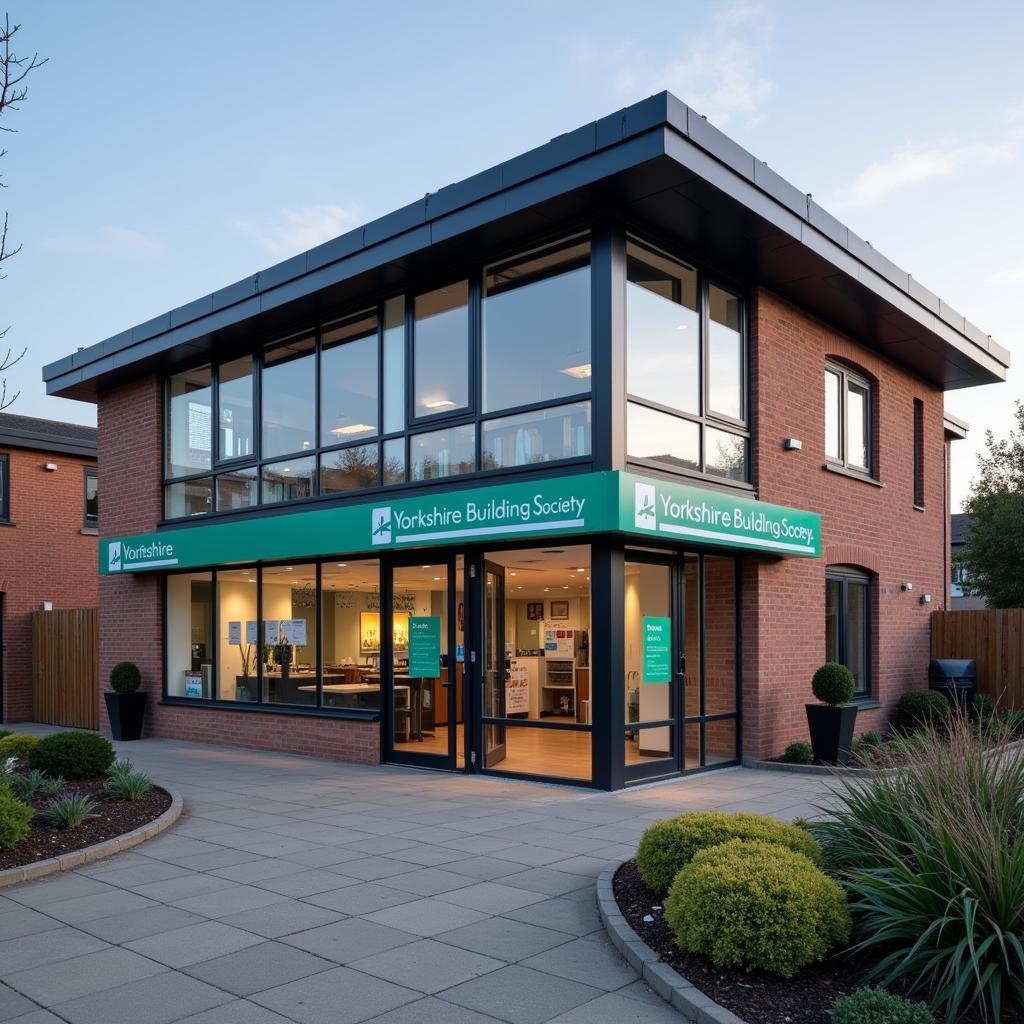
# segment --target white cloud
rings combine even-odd
[[[119,256],[147,259],[155,259],[164,253],[164,246],[162,241],[155,237],[126,227],[115,225],[103,225],[90,232],[68,233],[52,236],[43,242],[50,249],[72,252],[87,252],[94,255]]]
[[[251,238],[274,259],[281,260],[295,255],[344,233],[359,222],[358,210],[328,203],[297,209],[282,209],[275,220],[258,223],[250,221],[233,221],[232,227]]]
[[[772,33],[771,16],[759,3],[737,2],[720,8],[705,26],[690,26],[682,38],[677,55],[668,60],[660,59],[630,40],[605,45],[588,36],[578,38],[574,46],[575,63],[588,77],[598,77],[610,84],[612,92],[624,102],[633,102],[645,96],[668,89],[695,110],[720,127],[735,119],[754,121],[775,87],[762,68]]]

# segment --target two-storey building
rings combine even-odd
[[[943,391],[1004,379],[1008,353],[828,213],[669,94],[663,93],[572,132],[253,276],[61,360],[43,370],[50,393],[97,402],[104,505],[100,558],[102,672],[124,657],[140,663],[151,698],[152,734],[360,760],[559,779],[606,787],[773,754],[805,732],[812,671],[830,657],[853,669],[863,728],[877,727],[902,691],[926,681],[929,611],[947,600],[946,485]]]

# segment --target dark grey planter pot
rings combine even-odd
[[[119,741],[133,741],[141,738],[145,710],[148,694],[144,692],[124,693],[107,691],[104,696],[113,739]]]
[[[821,704],[807,704],[806,708],[811,744],[816,761],[823,764],[843,766],[847,764],[850,751],[858,708],[855,704],[832,706]]]

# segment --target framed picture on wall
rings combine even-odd
[[[564,600],[554,600],[550,602],[550,619],[569,619],[569,602]]]
[[[543,610],[544,606],[542,601],[540,602],[527,602],[526,607],[526,611],[527,619],[531,621],[540,621],[544,619]]]

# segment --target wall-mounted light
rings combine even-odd
[[[787,451],[799,451],[803,449],[802,440],[795,438],[785,438],[783,442],[783,448]]]
[[[42,603],[42,612],[51,612],[53,609],[53,601],[44,600]]]
[[[913,586],[912,582],[905,582],[901,584],[901,590],[905,592],[910,592],[913,590]]]
[[[932,600],[932,595],[925,593],[920,596],[920,603],[923,605],[930,604]]]
[[[45,464],[43,468],[48,472],[55,472],[58,468],[58,464],[50,462]]]

